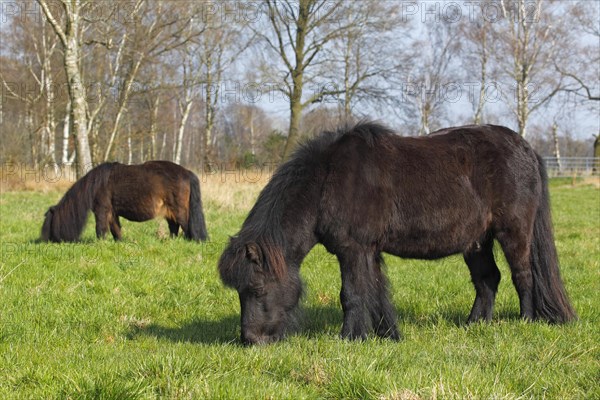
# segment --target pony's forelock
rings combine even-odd
[[[54,206],[48,209],[44,215],[44,222],[42,226],[41,233],[41,240],[46,242],[50,240],[51,231],[53,216],[54,218]]]
[[[278,281],[282,281],[286,277],[287,268],[285,259],[282,248],[267,240],[259,242],[264,258],[266,266],[269,272],[271,272]]]
[[[229,245],[224,251],[221,256],[218,265],[218,269],[223,282],[228,286],[238,289],[246,287],[250,279],[251,270],[248,265],[250,261],[247,257],[246,247],[250,242],[243,241],[238,238],[231,238]],[[285,259],[282,248],[267,240],[258,240],[255,242],[262,254],[262,266],[265,272],[272,274],[277,281],[281,281],[286,277],[287,271]]]
[[[248,268],[242,268],[242,266],[246,261],[245,248],[238,243],[233,237],[228,246],[222,253],[218,264],[218,268],[222,281],[228,286],[237,289],[247,285],[249,278]]]

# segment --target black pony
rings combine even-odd
[[[56,242],[72,242],[79,238],[86,222],[89,210],[93,210],[96,220],[96,235],[103,238],[110,228],[114,240],[119,240],[121,236],[120,216],[132,221],[146,221],[162,215],[167,220],[171,236],[177,236],[180,226],[189,240],[204,240],[208,238],[202,207],[199,180],[194,173],[176,164],[166,161],[150,161],[140,165],[125,165],[118,163],[104,163],[92,169],[69,189],[57,205],[50,207],[46,213],[40,240]]]
[[[400,137],[379,124],[364,122],[349,129],[325,133],[301,147],[288,162],[282,165],[262,192],[237,236],[233,237],[218,263],[223,283],[238,290],[241,306],[241,340],[248,344],[272,342],[283,337],[302,292],[298,269],[304,257],[316,243],[321,243],[339,259],[342,282],[340,298],[344,314],[342,336],[349,339],[364,338],[372,328],[378,336],[399,339],[394,308],[388,297],[387,281],[382,271],[382,252],[408,258],[433,259],[462,252],[477,293],[468,321],[490,320],[500,277],[492,251],[494,239],[498,240],[510,265],[513,281],[519,296],[521,317],[531,320],[538,318],[561,324],[576,318],[561,281],[552,230],[546,172],[541,159],[519,135],[505,127],[488,125],[447,128],[425,137]]]

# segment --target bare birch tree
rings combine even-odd
[[[77,144],[77,176],[82,176],[92,167],[92,162],[88,134],[88,122],[86,96],[80,68],[81,49],[82,45],[80,28],[82,8],[86,1],[76,0],[60,0],[63,15],[58,15],[56,8],[50,8],[46,0],[37,0],[50,24],[63,45],[64,65],[67,78],[71,108],[73,118],[72,122]]]
[[[407,63],[408,54],[398,50],[396,45],[400,44],[400,38],[408,38],[405,31],[406,23],[401,19],[400,4],[393,2],[381,2],[373,0],[363,0],[344,10],[346,14],[336,20],[340,26],[348,25],[333,41],[330,49],[325,50],[331,62],[322,64],[320,74],[333,84],[331,89],[339,88],[341,92],[339,96],[340,116],[342,121],[349,121],[353,119],[353,110],[357,104],[384,105],[390,103],[392,95],[385,81]]]
[[[221,98],[221,91],[224,86],[229,91],[233,91],[235,102],[240,101],[241,84],[239,80],[224,81],[223,76],[227,70],[231,69],[242,53],[246,51],[254,41],[255,36],[247,27],[247,21],[237,17],[232,20],[212,14],[204,16],[205,30],[197,42],[196,52],[203,83],[204,119],[204,125],[201,135],[201,159],[207,166],[214,162],[214,147],[216,139],[214,130],[219,101],[225,103],[228,98]],[[227,3],[223,1],[219,3],[222,7],[227,7]]]
[[[182,69],[181,73],[182,79],[182,83],[179,96],[177,100],[180,117],[177,133],[175,139],[174,147],[173,162],[180,164],[184,139],[185,127],[191,112],[194,101],[200,97],[201,79],[199,68],[195,64],[195,52],[188,49],[183,49],[181,53]]]
[[[53,62],[56,58],[58,43],[58,39],[50,27],[39,18],[31,18],[26,20],[19,20],[11,25],[13,39],[9,45],[10,51],[16,53],[23,53],[22,60],[25,68],[18,72],[26,85],[20,85],[15,82],[7,82],[4,71],[0,71],[0,80],[2,81],[3,91],[24,104],[26,117],[27,129],[31,141],[30,146],[32,163],[37,166],[39,162],[56,162],[56,131],[57,123],[55,109],[55,104],[59,96],[55,82],[56,72],[53,68]],[[23,92],[22,87],[28,88]]]
[[[528,123],[531,114],[538,110],[557,94],[563,84],[561,77],[554,71],[553,62],[561,57],[561,52],[565,49],[563,43],[565,38],[564,25],[566,17],[560,8],[562,3],[542,0],[523,0],[509,1],[501,0],[497,2],[502,19],[492,24],[494,65],[498,68],[495,73],[499,81],[505,80],[509,85],[503,89],[503,98],[517,121],[518,133],[522,136],[526,136]]]
[[[472,18],[466,18],[461,21],[460,31],[460,35],[463,39],[462,56],[463,58],[462,67],[467,75],[465,85],[468,91],[468,101],[473,105],[473,124],[481,124],[487,97],[486,91],[488,88],[489,79],[490,58],[491,46],[490,42],[491,28],[491,20],[478,13]]]
[[[147,63],[159,63],[162,57],[171,58],[175,50],[188,46],[203,33],[204,28],[202,24],[197,24],[199,11],[196,6],[190,7],[188,3],[181,3],[165,1],[159,1],[149,2],[145,0],[138,0],[129,8],[127,19],[116,26],[108,25],[100,35],[108,39],[93,42],[107,48],[107,57],[109,68],[109,87],[116,87],[118,95],[116,99],[116,111],[103,154],[103,161],[109,159],[119,134],[120,125],[129,104],[139,87],[136,83],[140,72]],[[104,109],[108,98],[104,96],[98,103],[92,114],[93,119],[97,118]]]
[[[419,135],[425,135],[439,127],[445,115],[446,109],[458,97],[458,91],[462,90],[453,77],[452,70],[452,62],[457,55],[459,44],[457,40],[458,31],[455,25],[441,21],[434,24],[427,24],[424,28],[425,32],[424,39],[414,41],[412,51],[413,56],[410,67],[400,71],[398,84],[402,92],[397,105],[401,118],[413,125],[415,125]]]

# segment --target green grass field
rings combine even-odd
[[[467,269],[460,256],[429,262],[386,257],[394,302],[398,311],[403,341],[393,342],[374,338],[358,343],[339,339],[342,317],[339,301],[340,280],[337,262],[320,247],[313,249],[301,269],[307,291],[301,303],[300,331],[275,345],[247,348],[239,344],[239,305],[237,293],[222,286],[215,265],[228,236],[236,233],[250,208],[219,201],[214,188],[203,198],[211,242],[200,244],[166,238],[166,222],[131,223],[123,220],[123,242],[96,241],[92,216],[80,244],[36,244],[45,210],[62,196],[63,192],[10,192],[0,195],[0,399],[124,399],[285,398],[460,399],[596,399],[600,398],[600,191],[590,186],[569,187],[568,182],[554,182],[551,189],[556,237],[563,277],[580,321],[564,326],[521,322],[518,317],[518,300],[502,255],[496,251],[503,276],[498,296],[494,321],[490,324],[464,325],[475,295]],[[259,184],[249,189],[251,199],[258,193]]]

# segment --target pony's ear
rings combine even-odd
[[[246,245],[246,257],[251,261],[257,264],[258,265],[262,265],[263,256],[260,248],[257,243],[252,242],[247,244]]]
[[[246,258],[255,263],[263,269],[264,271],[272,273],[277,280],[282,280],[286,274],[285,267],[285,261],[282,253],[279,248],[273,245],[269,245],[261,246],[254,242],[246,244]]]
[[[50,215],[54,213],[55,206],[50,206],[52,207],[49,207],[45,214],[45,216],[46,216]]]

